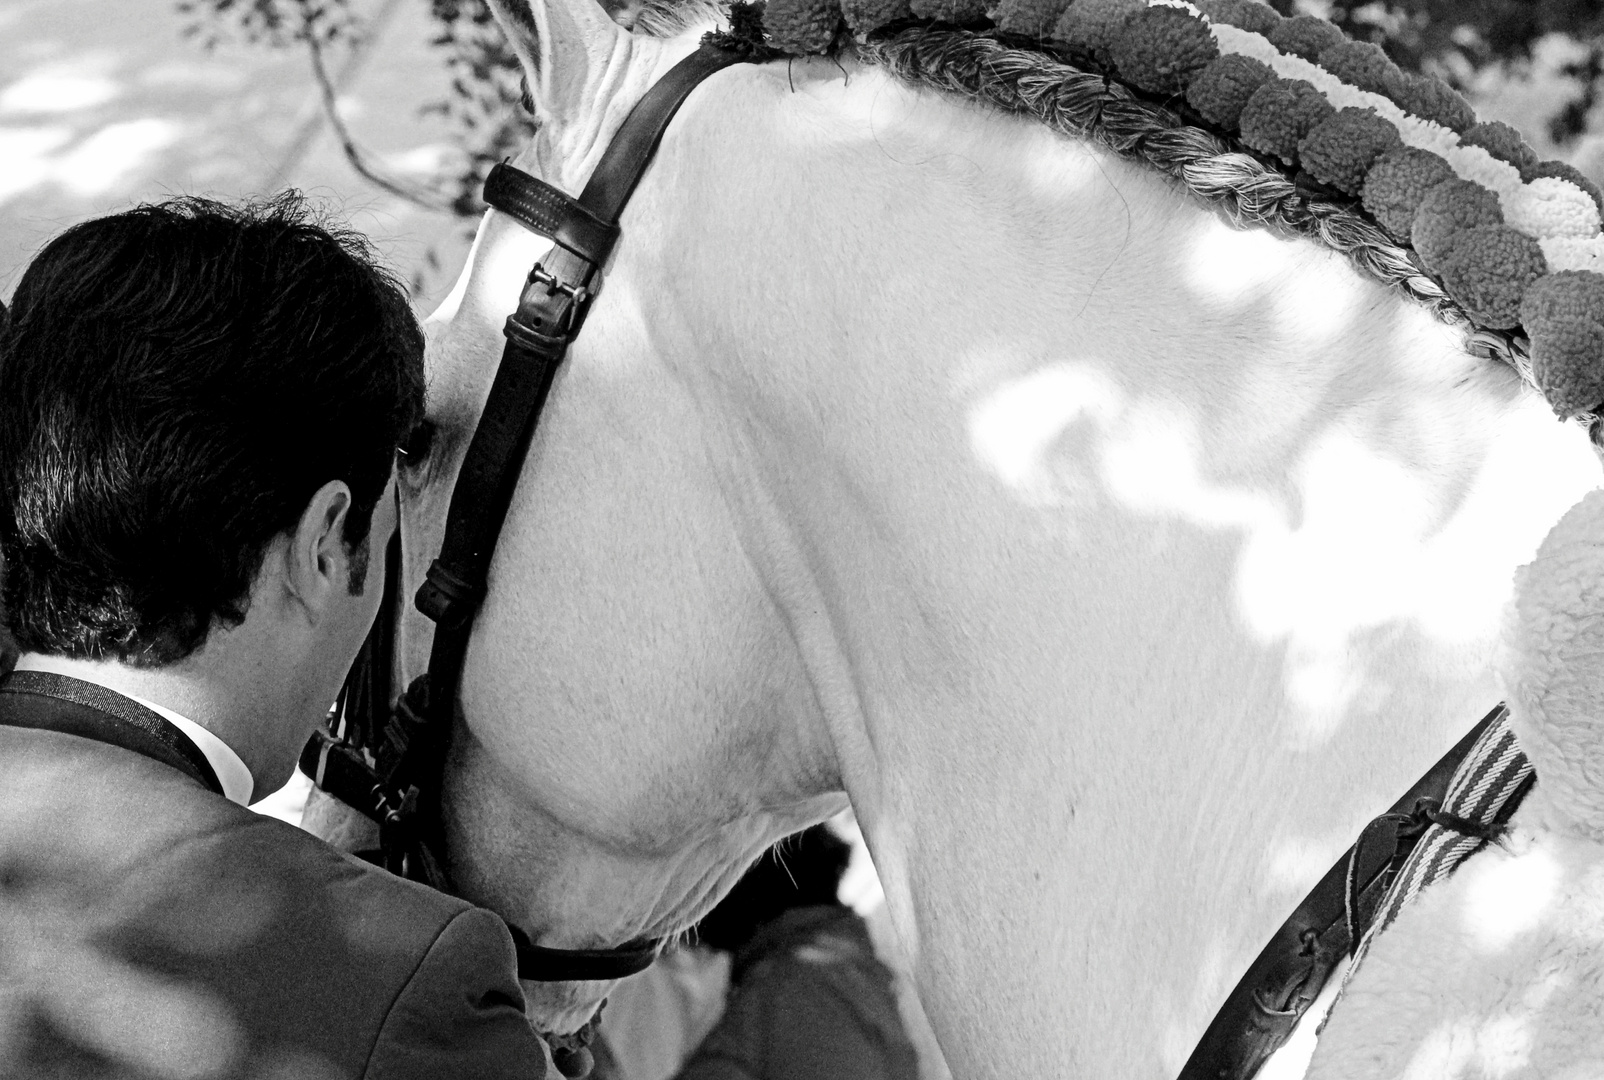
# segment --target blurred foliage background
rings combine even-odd
[[[1570,145],[1584,133],[1598,101],[1604,57],[1604,3],[1595,0],[1334,0],[1330,4],[1312,6],[1355,38],[1380,44],[1405,70],[1423,71],[1444,77],[1463,91],[1475,92],[1484,73],[1517,78],[1531,76],[1534,64],[1542,64],[1545,44],[1555,57],[1554,72],[1564,83],[1543,123],[1546,135],[1558,148]],[[1303,9],[1295,0],[1271,0],[1284,15]]]
[[[177,0],[177,8],[188,21],[185,34],[210,49],[232,39],[271,49],[303,50],[332,126],[352,167],[370,183],[425,207],[475,219],[485,209],[478,192],[491,165],[521,150],[533,130],[529,115],[520,106],[523,91],[517,59],[501,35],[485,0],[415,0],[427,3],[435,59],[446,77],[447,94],[423,106],[423,113],[443,117],[453,128],[460,153],[449,169],[425,183],[390,176],[370,159],[339,117],[330,64],[331,55],[360,51],[370,45],[369,16],[350,0]]]

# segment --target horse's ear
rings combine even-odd
[[[628,34],[596,0],[488,0],[492,10],[523,66],[538,123],[560,130],[579,119],[593,103],[615,49]]]

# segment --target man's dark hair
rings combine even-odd
[[[331,480],[344,480],[353,493],[342,536],[353,552],[352,592],[360,592],[373,510],[389,479],[396,447],[421,414],[423,337],[402,290],[359,235],[315,221],[297,192],[239,206],[186,197],[79,224],[48,243],[23,274],[0,330],[0,603],[5,622],[23,650],[152,665],[172,663],[199,649],[213,625],[238,626],[270,540],[294,527],[315,491]]]

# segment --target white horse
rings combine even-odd
[[[1584,431],[1559,422],[1510,367],[1468,354],[1464,335],[1313,240],[1237,226],[1171,179],[1093,143],[846,58],[737,66],[713,76],[686,102],[622,220],[623,236],[585,328],[559,375],[505,527],[469,653],[445,792],[450,869],[462,890],[553,947],[594,947],[681,931],[708,910],[765,846],[852,803],[882,877],[891,914],[954,1074],[967,1078],[1171,1077],[1262,943],[1370,817],[1384,809],[1497,700],[1488,664],[1513,569],[1600,475]],[[494,0],[532,87],[540,133],[516,163],[570,192],[578,191],[628,110],[706,28],[660,37],[625,31],[590,0]],[[456,293],[432,323],[429,373],[435,452],[403,482],[407,583],[415,585],[438,544],[452,480],[501,353],[501,325],[542,242],[492,211]],[[561,1032],[584,1023],[608,986],[529,986],[538,1025]],[[430,626],[414,614],[403,625],[405,675],[422,670]]]

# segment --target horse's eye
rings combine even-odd
[[[433,420],[423,419],[414,425],[398,448],[398,459],[404,469],[416,469],[422,466],[428,459],[432,449],[437,428]]]

